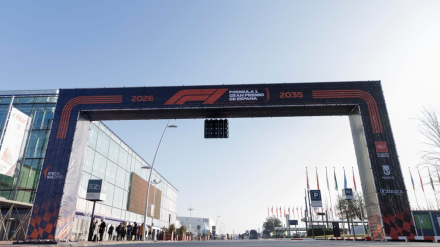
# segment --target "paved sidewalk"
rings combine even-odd
[[[69,242],[59,242],[56,244],[46,244],[42,243],[28,244],[14,244],[14,242],[10,241],[0,241],[0,246],[9,247],[35,247],[39,246],[44,247],[52,246],[69,247],[91,246],[110,245],[115,245],[136,244],[141,244],[156,243],[153,241],[104,241],[92,242],[87,241]],[[170,241],[155,241],[158,242],[172,242]],[[175,241],[178,242],[182,242],[180,241]]]

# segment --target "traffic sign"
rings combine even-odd
[[[320,190],[310,190],[311,206],[314,207],[322,207],[322,201],[321,194]]]

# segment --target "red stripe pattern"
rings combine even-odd
[[[383,131],[378,110],[377,104],[374,98],[368,93],[364,91],[360,90],[314,90],[312,92],[313,98],[361,98],[367,103],[370,117],[373,128],[373,133],[383,133]]]
[[[57,134],[57,139],[64,139],[66,136],[69,122],[72,109],[77,105],[84,104],[105,104],[118,103],[122,103],[123,95],[110,95],[108,96],[82,96],[76,97],[67,102],[64,107],[62,112],[61,119]]]

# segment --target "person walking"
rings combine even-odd
[[[99,234],[100,238],[99,241],[103,241],[103,236],[106,229],[106,224],[104,220],[105,219],[101,219],[101,224],[99,226]]]
[[[133,227],[130,222],[127,227],[127,240],[130,241],[132,240],[132,233]]]
[[[110,224],[108,231],[108,240],[111,241],[112,241],[114,227],[111,225]]]

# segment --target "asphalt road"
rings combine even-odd
[[[200,242],[196,241],[190,242],[163,242],[159,243],[137,244],[132,244],[112,245],[110,246],[131,247],[137,247],[144,246],[151,247],[156,246],[160,247],[193,246],[202,247],[206,246],[221,247],[253,247],[274,246],[278,247],[303,246],[364,246],[391,246],[389,247],[398,246],[437,246],[438,244],[430,242],[388,242],[354,241],[339,241],[317,240],[316,241],[310,240],[285,240],[281,241],[277,240],[237,240],[235,241],[216,241]]]

